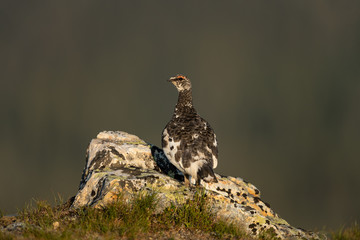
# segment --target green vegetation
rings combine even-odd
[[[166,209],[158,218],[163,224],[168,225],[168,227],[179,226],[183,225],[187,228],[192,228],[199,229],[205,232],[212,232],[216,236],[222,239],[224,236],[231,237],[229,236],[238,238],[247,236],[245,234],[232,224],[228,224],[220,220],[216,220],[212,213],[210,212],[206,196],[203,192],[197,192],[194,197],[192,201],[188,201],[183,205],[178,207],[173,205]]]
[[[336,232],[333,232],[331,235],[331,239],[338,240],[351,240],[360,239],[360,227],[356,221],[352,226],[345,228],[343,228]]]
[[[0,231],[0,239],[117,239],[121,238],[130,239],[140,239],[152,237],[154,239],[177,239],[176,234],[183,235],[202,240],[215,239],[253,239],[235,226],[222,221],[218,219],[211,213],[208,200],[203,190],[199,189],[192,199],[183,204],[178,206],[172,205],[168,207],[161,213],[156,213],[155,209],[158,204],[156,194],[147,195],[140,193],[133,197],[130,202],[126,202],[122,196],[118,196],[117,201],[101,209],[97,209],[90,207],[86,207],[79,209],[70,209],[71,201],[62,204],[60,197],[56,207],[51,207],[50,204],[44,201],[34,201],[35,206],[30,205],[20,211],[17,217],[12,217],[0,216],[0,228],[14,222],[25,223],[16,230],[8,232]],[[343,228],[336,232],[327,233],[329,239],[340,240],[354,240],[360,239],[360,226],[356,223],[347,228]],[[258,238],[264,240],[275,240],[276,236],[271,231],[262,233]]]
[[[174,232],[180,231],[199,235],[199,239],[217,238],[222,239],[225,237],[231,239],[250,239],[246,235],[237,228],[222,221],[216,219],[210,212],[206,196],[201,189],[195,195],[193,201],[187,201],[184,205],[178,206],[172,205],[159,214],[155,214],[155,208],[157,204],[156,194],[149,195],[139,194],[133,197],[132,201],[127,203],[122,196],[118,197],[117,201],[101,209],[86,207],[79,209],[69,209],[70,204],[62,204],[52,208],[46,201],[35,201],[35,206],[27,206],[24,210],[20,211],[17,220],[26,224],[26,227],[22,229],[20,233],[0,233],[0,239],[14,239],[22,237],[29,239],[90,239],[99,238],[112,239],[122,237],[131,239],[140,238],[146,238],[146,236],[157,236],[154,238],[162,238],[171,239]]]

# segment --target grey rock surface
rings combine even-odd
[[[119,194],[129,198],[136,192],[157,193],[158,202],[156,211],[160,212],[172,204],[182,204],[193,197],[196,189],[185,187],[183,183],[184,177],[167,159],[161,149],[146,142],[134,135],[119,131],[106,131],[98,134],[97,138],[93,139],[88,146],[86,162],[78,192],[71,207],[77,208],[85,206],[102,207],[117,199]],[[321,239],[316,233],[293,227],[275,213],[268,204],[262,201],[260,197],[260,191],[253,185],[238,177],[216,175],[219,183],[207,183],[203,181],[201,183],[209,197],[212,211],[216,217],[239,226],[251,235],[259,235],[263,231],[272,231],[278,237],[282,239]]]

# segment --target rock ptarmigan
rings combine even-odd
[[[186,77],[182,75],[173,76],[168,81],[174,84],[179,93],[178,100],[172,118],[163,130],[162,137],[162,145],[164,153],[171,163],[177,167],[180,171],[184,173],[185,179],[185,185],[190,186],[189,176],[195,179],[196,185],[200,185],[200,181],[203,180],[206,182],[218,182],[212,169],[216,168],[218,161],[218,150],[216,136],[209,123],[197,114],[192,102],[192,88],[190,80]]]

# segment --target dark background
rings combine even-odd
[[[290,224],[310,229],[338,228],[360,218],[360,126],[360,1],[283,1],[0,1],[0,100],[1,104],[0,145],[0,209],[10,215],[34,198],[52,200],[58,192],[66,199],[76,193],[85,161],[85,152],[88,142],[102,130],[123,130],[137,135],[149,142],[160,146],[161,131],[170,118],[177,99],[176,89],[165,81],[179,72],[192,79],[195,106],[200,114],[209,121],[217,133],[220,150],[218,173],[242,177],[259,188],[263,199]]]

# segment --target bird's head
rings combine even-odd
[[[186,76],[182,75],[176,75],[175,77],[171,77],[168,81],[174,84],[174,85],[177,89],[180,92],[186,90],[190,90],[191,88],[191,83],[189,79]]]

